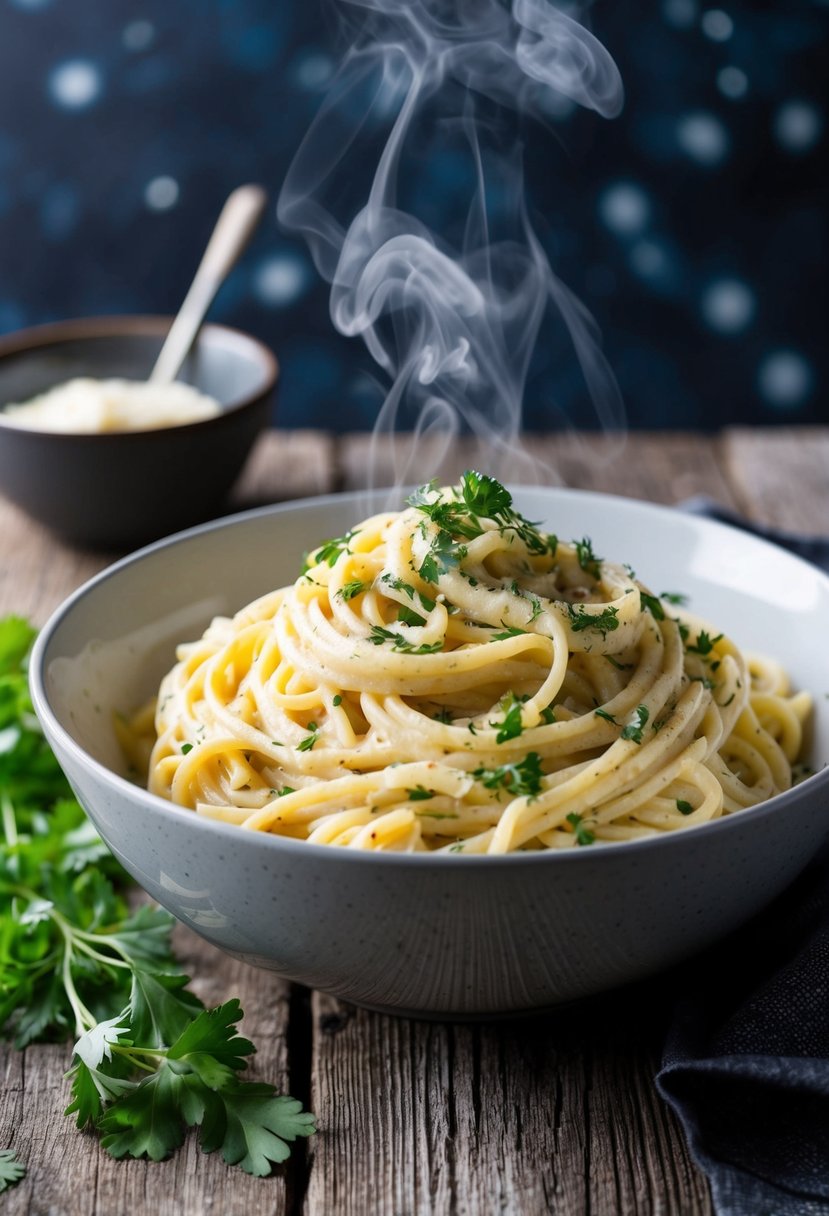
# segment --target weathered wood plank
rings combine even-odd
[[[330,435],[312,430],[290,431],[268,430],[260,437],[232,494],[230,509],[240,510],[257,505],[328,493],[335,489],[334,441]]]
[[[726,469],[741,509],[760,522],[786,529],[829,536],[829,427],[784,430],[774,429],[735,429],[726,433],[723,443]]]
[[[326,1133],[314,1145],[305,1216],[385,1216],[388,1212],[419,1216],[476,1216],[483,1212],[576,1215],[588,1211],[639,1216],[706,1216],[710,1211],[707,1184],[690,1161],[678,1128],[652,1089],[660,1032],[641,1007],[659,1008],[658,990],[651,984],[639,996],[619,995],[540,1019],[485,1025],[451,1025],[393,1019],[357,1010],[318,994],[314,998],[313,1103]]]
[[[432,436],[415,440],[414,435],[385,436],[375,441],[368,435],[343,436],[339,449],[339,466],[343,489],[362,489],[372,481],[376,485],[405,484],[424,481],[433,476],[444,482],[454,481],[465,468],[479,467],[515,484],[565,485],[672,504],[697,494],[706,494],[726,505],[735,505],[723,467],[719,441],[709,436],[632,432],[625,437],[569,433],[553,436],[532,436],[520,448],[503,454],[473,438],[458,439],[447,449],[444,440]]]

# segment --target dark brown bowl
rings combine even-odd
[[[252,337],[221,325],[204,325],[179,377],[220,402],[222,414],[196,423],[148,431],[69,435],[0,424],[0,491],[31,515],[68,541],[85,546],[112,550],[131,547],[218,516],[259,432],[268,424],[270,400],[278,377],[278,363],[269,349]],[[163,317],[110,317],[60,322],[22,331],[0,339],[0,408],[11,402],[21,402],[73,377],[144,379],[149,375],[173,318]]]

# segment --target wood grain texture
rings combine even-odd
[[[537,1020],[489,1025],[451,1025],[393,1019],[351,1008],[323,995],[307,993],[229,959],[181,928],[176,946],[203,999],[212,1003],[237,994],[246,1010],[244,1029],[260,1047],[251,1076],[268,1079],[313,1105],[321,1131],[269,1180],[253,1180],[200,1153],[193,1139],[168,1163],[114,1162],[60,1114],[66,1103],[66,1046],[38,1046],[21,1053],[1,1047],[0,1147],[14,1146],[29,1167],[28,1179],[2,1198],[4,1212],[83,1216],[157,1212],[162,1216],[259,1213],[275,1216],[480,1216],[488,1213],[617,1216],[711,1216],[707,1183],[693,1164],[672,1115],[652,1087],[665,1023],[670,1014],[670,982],[663,979]],[[544,480],[670,503],[701,492],[776,525],[829,532],[829,429],[807,432],[731,432],[725,436],[634,434],[621,447],[596,435],[533,438],[533,465],[520,455],[506,473],[517,481]],[[234,499],[234,508],[366,484],[367,437],[278,432],[263,437]],[[110,558],[62,546],[0,499],[0,612],[21,611],[40,623],[66,595]],[[470,465],[490,466],[485,447],[460,442],[444,456],[439,475],[448,479]],[[377,466],[387,485],[408,457],[390,445]],[[423,480],[439,452],[420,454],[408,480]]]
[[[676,1125],[655,1094],[652,1083],[667,1006],[664,993],[652,983],[542,1018],[485,1025],[454,1025],[393,1019],[360,1011],[317,993],[314,998],[314,1051],[312,1063],[312,1101],[326,1133],[313,1144],[306,1216],[382,1216],[390,1212],[416,1216],[475,1216],[479,1213],[621,1213],[640,1216],[681,1212],[693,1216],[710,1212],[706,1183],[689,1160]]]
[[[441,440],[425,438],[416,442],[412,436],[384,437],[376,441],[364,434],[343,437],[339,450],[339,465],[342,489],[360,489],[369,484],[372,472],[375,485],[416,483],[433,474],[442,482],[454,482],[465,468],[475,467],[494,472],[503,479],[518,484],[564,485],[578,489],[588,489],[672,504],[697,494],[709,495],[725,505],[735,505],[724,468],[720,441],[714,437],[685,434],[632,433],[626,437],[568,433],[554,436],[533,436],[519,449],[498,455],[491,446],[469,437],[455,441],[447,451]]]
[[[757,521],[783,529],[829,536],[829,428],[803,428],[796,431],[764,429],[735,429],[726,433],[724,440],[725,466],[740,508]]]

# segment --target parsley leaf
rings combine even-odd
[[[397,620],[409,626],[416,626],[423,627],[426,623],[425,619],[408,606],[400,605]]]
[[[304,752],[312,750],[318,740],[318,733],[319,728],[317,722],[309,722],[306,729],[310,732],[307,737],[298,744],[296,750]]]
[[[686,816],[692,814],[694,809],[691,803],[685,800],[677,799],[676,804],[677,809],[682,815]]]
[[[26,1175],[26,1167],[17,1159],[13,1149],[0,1150],[0,1194],[18,1183]]]
[[[704,656],[710,654],[714,647],[723,637],[722,633],[713,638],[705,631],[700,631],[694,644],[686,644],[686,650],[690,653],[695,653]]]
[[[579,541],[573,541],[579,566],[597,582],[601,576],[600,565],[603,559],[595,555],[591,540],[586,537]]]
[[[344,601],[348,601],[354,598],[365,590],[366,584],[360,580],[353,580],[346,583],[337,591],[336,595]]]
[[[381,645],[389,642],[393,642],[393,650],[397,652],[417,655],[424,654],[435,654],[442,650],[444,643],[440,640],[431,644],[425,643],[417,646],[403,638],[400,634],[380,626],[371,626],[371,631],[368,640],[375,645]]]
[[[640,602],[642,611],[648,610],[656,620],[661,621],[665,619],[665,612],[663,607],[658,598],[640,589]]]
[[[490,727],[497,727],[496,740],[499,744],[520,736],[523,732],[523,728],[521,704],[514,696],[512,702],[506,709],[504,719],[500,722],[490,722]]]
[[[687,594],[676,592],[662,591],[659,598],[670,604],[680,606],[687,604],[690,598]]]
[[[567,815],[566,818],[573,828],[578,846],[588,846],[594,843],[595,839],[595,834],[585,826],[582,815],[574,812]]]
[[[514,796],[536,796],[541,792],[543,775],[540,756],[534,752],[530,752],[519,764],[508,764],[491,769],[481,767],[473,771],[473,777],[489,789],[502,789]]]
[[[419,801],[428,800],[435,797],[435,792],[427,789],[419,784],[413,789],[407,789],[407,795],[410,801]]]
[[[460,487],[463,500],[467,507],[475,514],[494,519],[511,509],[512,505],[512,497],[508,490],[493,477],[471,470],[462,473]]]
[[[610,606],[599,613],[590,613],[583,604],[574,605],[568,602],[566,606],[568,611],[570,628],[575,632],[579,632],[589,629],[594,629],[601,633],[603,639],[610,632],[614,631],[619,627],[618,610],[615,606]]]
[[[596,708],[594,711],[595,715],[605,720],[614,725],[618,725],[616,718],[611,714],[600,708]]]
[[[514,627],[507,627],[506,629],[491,636],[490,641],[495,641],[506,640],[512,637],[526,634],[528,631],[522,628]]]
[[[639,705],[633,714],[632,721],[625,725],[621,733],[621,738],[625,740],[631,740],[640,745],[643,740],[643,730],[649,719],[649,711],[646,705]]]
[[[323,542],[309,555],[312,560],[312,564],[326,564],[333,567],[343,552],[350,552],[349,547],[350,542],[358,533],[359,529],[352,529],[342,536],[329,539]],[[310,569],[310,565],[306,565],[306,569]]]

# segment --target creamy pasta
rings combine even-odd
[[[230,618],[216,618],[200,640],[184,644],[158,695],[148,782],[150,790],[199,814],[257,831],[350,848],[478,854],[576,847],[641,838],[696,825],[756,804],[791,786],[811,702],[807,693],[792,694],[785,671],[774,661],[742,655],[732,641],[669,597],[655,596],[629,568],[598,557],[588,539],[564,542],[518,515],[507,490],[492,478],[469,471],[455,489],[423,487],[402,511],[377,515],[311,553],[297,582],[262,597]]]

